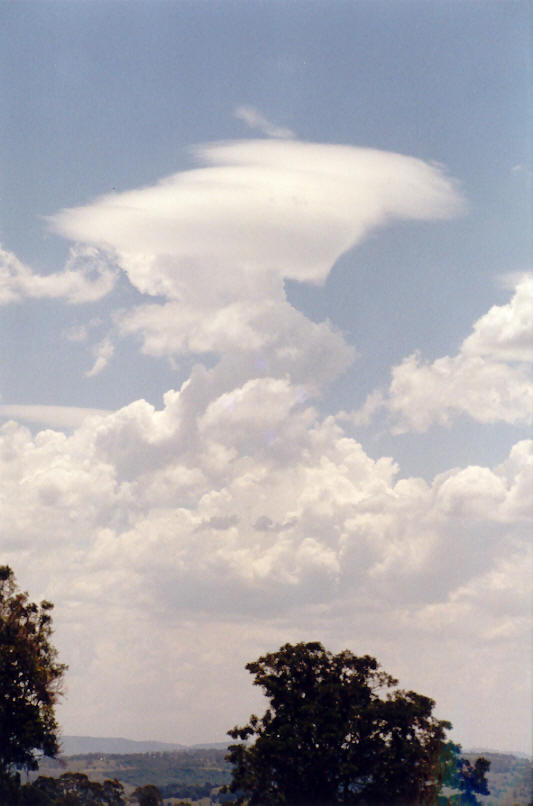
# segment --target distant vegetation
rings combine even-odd
[[[11,568],[0,565],[0,806],[157,806],[184,803],[231,803],[246,806],[329,806],[340,804],[366,806],[463,806],[482,803],[488,806],[523,806],[532,803],[530,761],[502,754],[489,754],[489,759],[462,755],[459,747],[445,738],[451,724],[433,717],[434,701],[422,695],[397,688],[397,681],[382,670],[377,660],[367,655],[359,658],[347,650],[334,656],[318,643],[287,645],[246,665],[270,703],[262,719],[252,714],[247,725],[231,729],[228,734],[238,741],[225,750],[201,748],[125,755],[96,753],[53,760],[59,751],[58,728],[54,711],[66,667],[58,662],[52,638],[51,602],[34,603],[17,586]]]
[[[483,806],[531,806],[533,802],[533,765],[530,759],[518,757],[511,754],[491,753],[484,752],[484,756],[492,763],[488,777],[490,795],[479,799]],[[465,753],[466,758],[473,759],[473,755]]]
[[[118,754],[139,754],[153,752],[170,752],[178,750],[187,750],[188,746],[183,744],[154,741],[141,741],[112,737],[96,737],[84,736],[62,735],[60,743],[60,755],[70,756],[93,753]]]
[[[166,800],[182,800],[194,803],[207,799],[214,803],[225,800],[218,791],[220,786],[230,780],[230,766],[225,760],[225,751],[196,749],[187,751],[123,755],[111,754],[85,754],[55,759],[44,759],[39,766],[39,773],[48,776],[58,776],[67,769],[83,772],[93,779],[117,778],[128,786],[138,786],[150,782],[158,787]],[[533,802],[532,770],[533,766],[530,760],[507,754],[485,752],[484,756],[492,763],[487,775],[490,792],[489,796],[476,795],[482,806],[527,806]],[[473,762],[477,756],[466,752],[465,757]]]
[[[170,752],[152,752],[144,754],[87,754],[71,756],[55,760],[43,758],[38,771],[43,775],[57,775],[65,771],[65,765],[71,770],[86,773],[91,779],[100,780],[107,778],[119,780],[128,786],[143,786],[149,784],[155,784],[165,799],[173,797],[195,801],[210,797],[212,793],[231,781],[230,767],[225,759],[226,751],[213,749],[190,749]]]

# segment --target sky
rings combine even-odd
[[[462,746],[531,752],[532,249],[531,228],[531,5],[521,0],[372,2],[123,0],[4,0],[0,8],[0,242],[0,392],[1,556],[33,598],[54,601],[55,646],[69,669],[57,714],[64,733],[190,743],[216,741],[265,705],[243,665],[287,642],[319,640],[330,650],[374,655],[401,686],[430,696]]]

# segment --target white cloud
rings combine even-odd
[[[211,370],[198,364],[180,389],[167,392],[161,410],[141,399],[115,412],[85,418],[79,410],[11,406],[11,414],[76,427],[71,435],[49,430],[35,434],[11,421],[0,429],[0,464],[3,561],[12,563],[24,588],[56,602],[57,641],[64,661],[70,664],[67,700],[60,712],[68,730],[199,741],[223,736],[225,730],[257,707],[242,664],[285,641],[319,637],[328,647],[375,653],[403,682],[442,701],[446,717],[463,719],[472,681],[458,675],[459,709],[449,697],[449,679],[461,666],[474,641],[461,620],[464,613],[474,618],[479,662],[468,669],[483,669],[491,658],[515,680],[520,674],[522,656],[509,653],[509,636],[520,634],[528,586],[517,586],[516,597],[497,594],[499,578],[507,592],[521,558],[529,536],[531,442],[519,442],[500,466],[454,468],[432,480],[404,477],[391,457],[372,458],[339,424],[352,415],[320,416],[307,399],[348,365],[354,352],[329,322],[313,323],[287,303],[284,278],[322,284],[339,256],[389,219],[431,219],[456,214],[462,207],[457,190],[440,169],[411,158],[364,149],[288,142],[257,141],[209,146],[196,152],[205,165],[144,189],[103,197],[85,208],[62,211],[53,221],[56,231],[105,251],[141,293],[162,298],[114,315],[120,334],[138,336],[147,355],[217,354],[221,359]],[[506,314],[494,309],[481,320],[468,347],[458,357],[427,367],[432,394],[417,391],[419,361],[408,367],[401,417],[412,402],[416,427],[441,416],[444,383],[438,378],[460,375],[455,400],[478,366],[478,381],[504,387],[523,367],[503,359],[522,352],[523,342],[515,325],[501,333]],[[494,688],[490,680],[475,690],[489,742]],[[452,646],[426,628],[433,612],[437,624],[455,623]],[[365,422],[383,405],[392,407],[391,398],[370,395],[358,421]],[[98,344],[91,375],[101,370],[112,354],[109,336]],[[485,612],[477,605],[484,584],[501,606]],[[507,710],[514,722],[530,704],[526,690]],[[490,400],[495,412],[511,401],[521,417],[521,405],[510,391],[508,400]],[[417,662],[424,651],[442,662],[441,669]],[[518,298],[509,317],[514,320],[524,304]]]
[[[9,419],[25,422],[31,422],[49,426],[52,428],[67,429],[79,427],[87,417],[107,415],[111,412],[107,410],[79,407],[74,407],[50,405],[0,404],[0,418]]]
[[[393,415],[399,417],[394,429],[395,433],[403,433],[409,430],[425,431],[434,423],[449,424],[452,418],[460,414],[466,414],[481,423],[504,422],[512,424],[528,423],[531,417],[533,398],[533,390],[529,371],[522,367],[514,368],[501,363],[461,354],[455,357],[444,357],[429,364],[421,360],[419,355],[413,354],[393,369],[389,395],[388,406]]]
[[[479,575],[475,575],[465,584],[452,591],[444,601],[423,606],[415,615],[416,625],[425,632],[438,633],[443,636],[462,631],[465,637],[477,642],[481,638],[487,645],[500,643],[512,650],[512,644],[524,642],[526,649],[530,643],[530,618],[531,576],[533,569],[533,559],[530,545],[515,550],[511,548],[507,555],[498,557],[490,569]]]
[[[328,322],[314,323],[283,300],[267,299],[263,301],[238,301],[212,311],[201,306],[187,306],[173,301],[165,304],[137,306],[133,311],[124,313],[117,317],[117,325],[122,335],[136,335],[142,339],[142,351],[148,355],[159,356],[193,353],[217,353],[225,357],[223,368],[230,370],[233,384],[250,377],[267,375],[282,376],[288,372],[296,383],[305,383],[309,388],[317,389],[345,370],[353,360],[356,352]]]
[[[490,509],[490,519],[496,522],[514,522],[530,518],[533,513],[528,491],[533,490],[533,441],[524,440],[514,445],[507,460],[493,470],[485,467],[472,466],[447,472],[438,476],[435,481],[436,505],[448,516],[485,520]]]
[[[116,278],[116,273],[94,247],[71,247],[69,258],[63,271],[46,275],[35,274],[12,253],[0,248],[0,305],[21,301],[26,298],[53,298],[62,299],[73,304],[92,302],[100,299],[113,289]]]
[[[87,341],[91,329],[98,327],[102,325],[102,321],[99,317],[95,317],[82,324],[74,325],[63,331],[63,337],[69,341],[74,342],[83,342]]]
[[[235,116],[246,123],[252,129],[257,130],[267,136],[276,138],[289,139],[296,135],[290,129],[278,126],[270,121],[260,113],[257,109],[251,106],[243,105],[236,108],[235,112]]]
[[[527,178],[530,178],[533,174],[531,166],[525,163],[518,163],[513,165],[511,169],[511,173],[517,175],[523,175]]]
[[[368,394],[363,404],[359,410],[353,411],[341,411],[336,414],[336,418],[342,423],[347,422],[351,423],[356,426],[365,426],[369,425],[376,413],[386,405],[386,401],[383,393],[379,390],[374,390]]]
[[[223,673],[235,677],[243,662],[291,637],[320,637],[335,648],[351,632],[348,644],[356,651],[371,651],[387,662],[388,630],[395,628],[395,646],[401,635],[398,664],[407,666],[417,638],[415,628],[435,612],[441,622],[472,612],[472,596],[461,592],[481,590],[485,579],[495,591],[507,557],[522,555],[528,536],[532,443],[519,442],[501,466],[457,468],[435,478],[431,485],[418,478],[399,478],[399,469],[390,458],[373,459],[330,417],[320,418],[288,378],[253,378],[222,393],[209,383],[217,371],[198,368],[180,390],[167,393],[161,411],[141,400],[104,417],[86,419],[70,436],[48,430],[34,436],[12,422],[0,431],[4,560],[23,570],[23,585],[55,601],[61,656],[73,667],[68,679],[71,698],[62,711],[71,725],[78,717],[74,698],[85,692],[89,714],[105,733],[113,724],[128,725],[131,697],[152,704],[163,727],[169,710],[194,724],[203,714],[203,705],[186,699],[204,673],[209,641]],[[511,599],[500,596],[501,609],[475,612],[479,646],[501,647],[519,629],[528,591],[519,589]],[[169,688],[160,706],[150,696],[155,674],[179,661],[186,646],[192,663],[185,664]],[[237,653],[227,638],[243,619],[256,621]],[[447,661],[449,670],[460,659],[472,637],[457,632],[457,644]],[[211,724],[229,727],[239,716],[218,709]],[[439,682],[427,669],[424,692]],[[219,683],[206,679],[206,692],[213,694]],[[231,681],[231,697],[241,700]],[[150,650],[142,653],[149,634]],[[75,639],[84,634],[83,648]],[[146,723],[156,725],[155,713]],[[178,729],[168,725],[169,737]]]
[[[76,325],[78,326],[73,326],[64,331],[64,336],[68,341],[75,342],[83,342],[87,340],[88,336],[88,327],[85,325]]]
[[[94,364],[90,370],[84,374],[88,377],[93,377],[100,373],[108,364],[114,353],[114,345],[109,337],[106,337],[98,343],[93,350],[95,358]]]
[[[501,468],[462,468],[438,476],[431,487],[418,479],[397,479],[398,470],[390,459],[373,460],[329,418],[321,421],[314,410],[301,403],[298,390],[286,380],[266,378],[247,381],[242,387],[207,401],[192,415],[198,401],[194,381],[186,383],[180,392],[168,393],[162,412],[140,401],[110,415],[88,420],[70,437],[47,431],[34,437],[12,424],[3,427],[4,480],[13,487],[7,506],[15,518],[22,508],[33,525],[32,508],[42,508],[56,522],[54,539],[63,541],[80,517],[87,525],[87,532],[79,531],[85,558],[82,576],[91,575],[92,558],[101,557],[102,567],[141,574],[165,574],[177,584],[174,600],[183,606],[193,596],[199,603],[208,584],[229,609],[241,607],[239,598],[259,583],[262,597],[288,595],[297,589],[299,602],[315,595],[314,576],[325,576],[320,596],[327,602],[358,578],[387,578],[390,583],[401,574],[412,580],[436,571],[431,564],[449,525],[459,519],[518,524],[527,514],[531,443],[519,443]],[[256,526],[265,522],[285,525],[281,530],[265,530]],[[20,494],[27,504],[20,508]]]
[[[303,366],[318,363],[309,345],[321,344],[329,356],[321,365],[346,368],[350,350],[328,324],[313,325],[287,303],[283,284],[284,278],[322,284],[339,256],[363,239],[371,229],[391,219],[437,219],[457,214],[463,205],[453,182],[440,169],[410,157],[367,149],[296,142],[260,140],[217,144],[196,148],[195,156],[207,166],[174,175],[152,187],[104,196],[87,206],[61,212],[52,218],[53,229],[67,237],[89,243],[111,252],[136,289],[144,294],[166,297],[166,304],[141,305],[118,320],[123,333],[139,333],[146,353],[154,354],[256,352],[258,361],[272,361],[301,376]]]
[[[494,307],[474,324],[472,334],[465,340],[456,356],[444,356],[430,363],[423,360],[418,353],[412,354],[392,370],[392,379],[385,403],[395,418],[394,432],[426,431],[433,423],[448,424],[454,416],[465,414],[482,423],[505,422],[511,424],[526,424],[530,422],[533,409],[533,385],[530,367],[525,363],[533,359],[533,279],[527,275],[518,282],[514,296],[508,304]]]
[[[474,324],[473,333],[463,342],[462,351],[465,355],[481,355],[505,361],[514,362],[533,361],[533,275],[526,276],[517,281],[514,295],[508,304],[500,306],[494,306]]]

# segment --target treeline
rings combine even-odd
[[[0,802],[4,806],[162,806],[163,801],[160,791],[153,785],[138,787],[128,796],[123,785],[119,780],[92,781],[82,772],[66,772],[58,777],[40,776],[31,783],[22,784],[15,775],[1,781]]]
[[[491,766],[487,776],[490,794],[480,799],[483,806],[531,806],[533,802],[533,765],[530,759],[518,757],[511,754],[493,753],[483,753],[490,762]],[[465,757],[472,759],[473,754],[465,754]]]
[[[99,753],[81,754],[55,759],[43,759],[38,773],[49,776],[57,776],[67,768],[85,773],[88,777],[104,776],[117,779],[125,784],[136,787],[155,783],[164,799],[174,798],[193,802],[208,798],[213,803],[226,803],[234,797],[219,790],[231,780],[231,767],[225,759],[226,750],[191,749],[186,751],[160,751],[141,754],[105,754]],[[533,802],[532,765],[530,760],[508,754],[484,753],[491,765],[487,776],[490,795],[477,795],[482,806],[527,806]],[[464,753],[464,757],[474,763],[476,754]]]
[[[231,767],[225,759],[227,750],[218,749],[191,749],[187,750],[128,754],[104,754],[100,753],[78,754],[62,759],[43,759],[39,766],[39,773],[47,775],[57,775],[61,764],[66,765],[72,770],[81,771],[90,777],[117,779],[129,786],[143,786],[155,783],[164,798],[177,797],[194,801],[211,796],[212,792],[230,783],[231,777]]]

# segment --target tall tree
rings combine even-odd
[[[54,707],[61,692],[61,685],[66,666],[57,661],[58,654],[51,642],[53,605],[48,600],[37,604],[29,600],[28,594],[18,589],[13,571],[9,566],[0,566],[0,786],[7,790],[17,783],[16,768],[37,769],[36,753],[54,756],[58,753],[58,727],[55,717]]]
[[[229,736],[242,742],[230,746],[227,758],[234,767],[230,791],[237,795],[237,802],[257,806],[288,804],[299,806],[338,804],[435,804],[444,778],[442,759],[447,752],[446,732],[452,725],[433,716],[434,701],[415,692],[398,689],[396,680],[382,670],[377,660],[367,655],[358,657],[347,651],[335,655],[325,650],[321,643],[285,644],[276,652],[265,655],[245,666],[254,676],[254,684],[261,687],[270,703],[262,718],[252,715],[247,725],[229,730]]]

